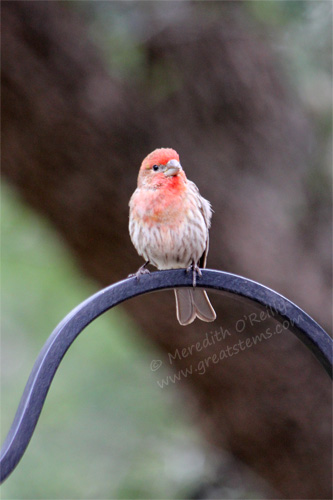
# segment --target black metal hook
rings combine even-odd
[[[41,351],[35,363],[27,383],[12,425],[1,450],[0,459],[0,479],[2,483],[18,464],[24,453],[32,436],[42,409],[50,385],[63,357],[76,338],[89,323],[109,309],[128,299],[147,293],[170,288],[183,287],[192,287],[192,276],[181,269],[175,270],[159,271],[143,276],[138,280],[134,277],[123,280],[108,287],[93,295],[70,312],[59,324],[50,336]],[[236,275],[220,271],[204,269],[200,278],[197,282],[197,286],[226,292],[250,299],[264,306],[273,308],[280,317],[288,320],[291,326],[290,330],[311,350],[328,374],[332,377],[332,352],[333,341],[325,331],[310,317],[293,303],[279,294],[268,288],[255,282]]]

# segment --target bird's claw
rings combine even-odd
[[[141,266],[136,273],[132,273],[128,275],[128,278],[135,277],[136,277],[139,282],[140,277],[145,274],[150,274],[150,272],[147,268],[146,270],[146,265],[149,263],[147,262]]]
[[[193,273],[193,287],[197,286],[196,285],[196,274],[197,276],[197,273],[200,278],[202,275],[202,273],[198,265],[193,263],[185,269],[187,273],[192,271]]]

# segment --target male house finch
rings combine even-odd
[[[175,288],[177,319],[181,325],[188,325],[197,317],[204,321],[210,322],[215,320],[216,315],[205,290],[195,287],[196,273],[200,274],[199,265],[205,267],[208,250],[209,236],[208,231],[210,227],[212,212],[210,203],[200,195],[198,188],[194,183],[188,180],[179,162],[179,155],[171,148],[161,148],[150,153],[143,161],[139,172],[137,188],[134,192],[130,200],[129,230],[131,239],[139,255],[143,256],[146,261],[136,274],[138,278],[142,273],[149,272],[144,268],[150,263],[160,270],[182,268],[193,269],[193,288]]]

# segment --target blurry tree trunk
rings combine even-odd
[[[121,84],[110,77],[80,23],[61,2],[2,2],[2,170],[28,203],[50,219],[65,239],[84,271],[104,286],[125,277],[142,263],[130,243],[127,227],[129,198],[135,187],[137,171],[142,158],[156,147],[175,147],[189,178],[196,182],[204,196],[211,200],[214,210],[208,266],[241,274],[270,286],[294,301],[328,328],[330,319],[329,290],[329,236],[325,205],[321,207],[315,230],[304,183],[311,160],[309,144],[313,139],[300,105],[281,78],[267,41],[244,22],[240,4],[226,1],[224,26],[210,19],[203,23],[197,2],[191,5],[192,19],[181,18],[145,41],[142,48],[146,63],[139,83]],[[228,450],[269,482],[280,494],[280,498],[331,498],[331,389],[327,375],[297,339],[283,336],[259,345],[218,365],[210,366],[204,375],[194,374],[177,385],[187,396],[190,412],[215,447]],[[211,297],[219,315],[215,326],[197,322],[185,329],[176,324],[173,297],[165,292],[136,299],[124,305],[141,326],[141,331],[164,351],[166,367],[169,353],[195,343],[209,331],[223,327],[223,318],[234,311],[225,311],[218,296]],[[212,346],[183,359],[176,359],[170,368],[177,370],[198,362],[213,353],[217,347]],[[231,340],[226,339],[217,348],[226,347]],[[239,341],[235,333],[232,343]]]

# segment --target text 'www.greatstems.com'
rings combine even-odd
[[[178,371],[157,380],[157,384],[161,388],[167,387],[195,374],[200,376],[204,375],[209,367],[220,363],[227,359],[237,355],[288,330],[293,326],[298,324],[300,317],[293,321],[288,319],[281,320],[281,322],[276,322],[265,328],[263,324],[268,318],[273,318],[278,314],[275,309],[267,306],[265,310],[260,311],[260,313],[254,312],[244,316],[236,321],[234,327],[235,332],[239,334],[243,333],[249,327],[262,326],[262,331],[256,335],[250,336],[244,339],[239,339],[234,343],[222,348],[192,364]],[[218,347],[219,343],[227,339],[232,339],[233,334],[227,329],[220,328],[206,333],[204,338],[188,346],[177,349],[172,353],[168,352],[168,360],[171,367],[177,360],[181,360],[191,356],[195,353],[202,352],[214,345]],[[156,372],[164,363],[160,360],[152,360],[150,367],[151,371]]]

